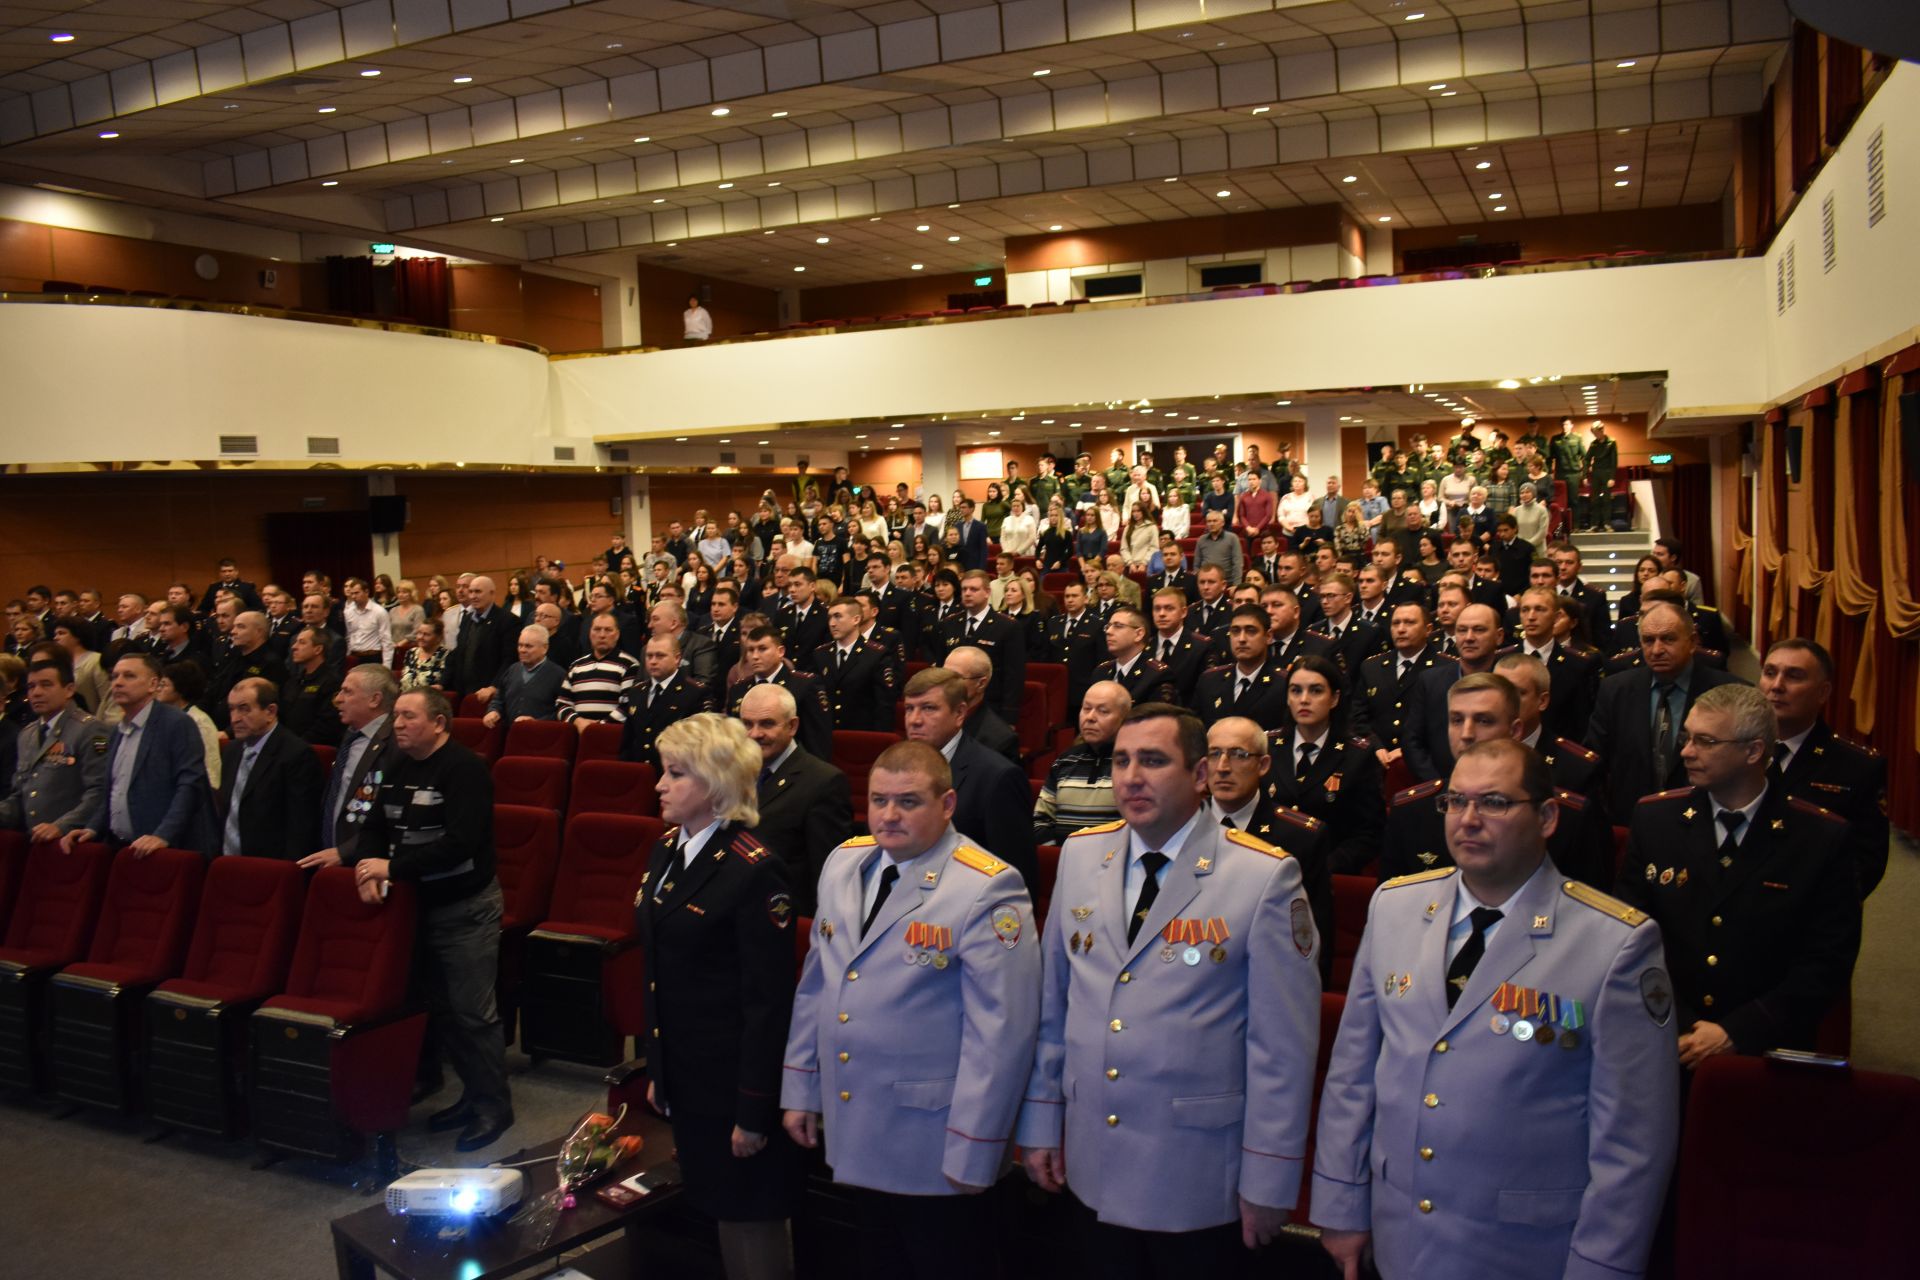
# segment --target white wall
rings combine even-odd
[[[1870,352],[1920,339],[1920,152],[1920,67],[1901,62],[1870,101],[1841,144],[1806,191],[1765,258],[1762,303],[1767,321],[1768,400],[1778,400],[1832,378],[1842,364]],[[1868,227],[1867,154],[1870,136],[1884,127],[1886,191],[1885,217]],[[1794,302],[1781,316],[1776,314],[1779,263],[1791,246],[1794,260]],[[1822,205],[1832,195],[1837,259],[1831,272],[1823,269]]]

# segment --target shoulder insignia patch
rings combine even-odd
[[[1009,864],[970,846],[960,844],[953,849],[953,860],[990,877],[996,875],[1009,868]]]
[[[1614,918],[1632,927],[1637,927],[1651,919],[1647,914],[1581,882],[1569,880],[1563,883],[1563,893],[1588,907]]]
[[[1568,809],[1576,812],[1583,811],[1587,804],[1586,798],[1578,793],[1561,788],[1556,790],[1555,798],[1558,803]]]
[[[666,841],[671,841],[675,839],[680,831],[680,827],[676,825],[667,828],[663,833],[661,838]]]
[[[1695,789],[1691,787],[1684,787],[1650,794],[1642,796],[1638,802],[1643,805],[1654,802],[1690,797]]]
[[[1110,833],[1124,829],[1126,824],[1123,820],[1117,820],[1112,822],[1086,827],[1072,833],[1069,838]]]
[[[1845,825],[1846,820],[1838,815],[1807,800],[1797,797],[1789,797],[1789,808],[1832,822]]]
[[[770,855],[768,849],[750,833],[742,832],[730,843],[729,848],[740,855],[750,863],[757,863]]]
[[[1286,858],[1291,856],[1285,850],[1264,841],[1241,830],[1227,830],[1222,833],[1229,842],[1248,848],[1274,858]]]
[[[1621,650],[1610,657],[1609,661],[1616,661],[1637,658],[1640,652],[1637,647],[1630,647]]]
[[[1444,879],[1457,873],[1458,867],[1449,866],[1392,878],[1383,883],[1382,888],[1392,888]]]
[[[1600,757],[1597,753],[1569,739],[1563,737],[1558,739],[1555,745],[1558,751],[1570,753],[1589,763],[1598,761]]]
[[[1856,751],[1870,758],[1878,758],[1881,753],[1874,747],[1869,744],[1859,742],[1851,738],[1836,734],[1833,739],[1834,742]]]
[[[1393,805],[1397,806],[1404,803],[1436,796],[1443,788],[1443,780],[1433,779],[1405,789],[1395,794],[1392,801]]]
[[[848,847],[852,848],[873,846],[877,843],[874,837],[868,835],[851,837],[842,842],[842,847]]]
[[[1349,740],[1349,745],[1357,749],[1367,749],[1370,745],[1369,740],[1364,736],[1358,736]]]

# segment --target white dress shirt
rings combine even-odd
[[[1169,859],[1160,871],[1158,882],[1164,884],[1165,873],[1177,860],[1184,845],[1193,834],[1209,811],[1203,807],[1195,812],[1183,826],[1158,850],[1149,849],[1137,831],[1129,827],[1129,847],[1122,893],[1127,906],[1129,921],[1136,909],[1147,875],[1143,862],[1146,853],[1158,851]]]
[[[391,666],[394,645],[388,612],[383,606],[369,601],[363,607],[350,601],[343,606],[347,653],[381,652],[384,665]]]

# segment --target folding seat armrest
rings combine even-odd
[[[648,1068],[647,1058],[640,1057],[628,1060],[610,1069],[604,1077],[603,1082],[610,1087],[616,1088],[627,1085],[646,1072]]]
[[[231,1002],[165,991],[154,991],[147,997],[152,1002],[172,1008],[203,1013],[216,1019],[238,1016],[249,1016],[261,1002],[257,1001]]]
[[[29,978],[58,971],[56,966],[35,966],[16,961],[0,961],[0,982],[15,981],[23,981]]]
[[[330,1034],[330,1039],[340,1041],[399,1023],[421,1015],[424,1011],[421,1007],[412,1003],[403,1003],[394,1009],[373,1017],[347,1024],[335,1024]]]

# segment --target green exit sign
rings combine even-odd
[[[993,282],[993,278],[990,276],[979,276],[974,278],[973,283],[978,287],[985,287],[990,286]]]
[[[370,244],[370,251],[375,254],[393,254],[396,250],[396,245],[392,243],[385,243],[375,242]]]
[[[1671,453],[1657,453],[1650,455],[1649,459],[1650,465],[1667,465],[1672,463],[1674,455]]]

